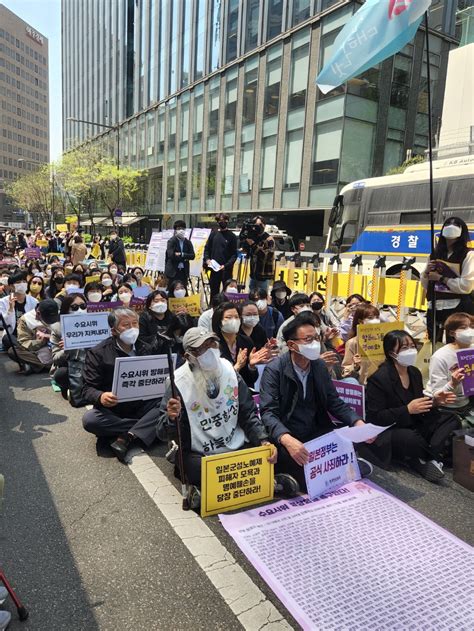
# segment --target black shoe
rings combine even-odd
[[[443,464],[434,460],[429,461],[425,461],[420,459],[416,459],[411,462],[414,469],[427,480],[433,483],[439,483],[444,477]]]
[[[276,494],[289,498],[297,496],[300,492],[300,488],[299,484],[295,478],[288,474],[281,473],[275,475],[274,484],[274,490]]]
[[[64,400],[69,401],[68,393],[68,389],[61,389],[61,395]]]
[[[359,467],[360,473],[362,478],[369,477],[373,472],[373,467],[371,463],[363,458],[358,457],[357,460]]]
[[[110,444],[110,447],[116,456],[121,462],[125,462],[126,455],[133,441],[134,437],[127,433],[119,436],[115,441]]]
[[[190,510],[199,511],[201,504],[201,494],[198,488],[191,484],[188,488],[187,500],[188,506]]]

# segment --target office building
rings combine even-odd
[[[22,212],[8,205],[4,191],[5,184],[49,161],[49,114],[48,59],[48,40],[33,27],[24,21],[0,3],[0,224],[21,227],[25,219]]]
[[[448,52],[458,44],[461,34],[456,22],[456,9],[466,1],[435,0],[430,11],[430,59],[426,55],[423,30],[398,54],[325,96],[316,88],[315,77],[328,59],[337,34],[361,3],[350,0],[135,0],[62,2],[64,148],[68,150],[96,135],[115,153],[117,132],[69,121],[70,117],[120,127],[120,162],[147,170],[138,213],[148,217],[162,217],[168,223],[178,216],[185,216],[191,225],[209,221],[216,210],[236,215],[266,213],[267,217],[296,236],[321,235],[335,195],[343,184],[360,178],[381,175],[404,160],[407,152],[424,153],[428,139],[427,100],[427,62],[431,71],[434,130],[440,117]]]

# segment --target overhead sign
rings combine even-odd
[[[61,328],[64,344],[64,350],[72,350],[84,348],[92,348],[110,336],[110,328],[107,321],[108,313],[97,313],[92,316],[86,313],[60,315]]]
[[[145,400],[159,398],[164,395],[166,388],[166,381],[169,376],[169,369],[166,355],[149,355],[151,356],[131,357],[117,357],[115,361],[114,374],[112,387],[112,391],[117,397],[120,402],[139,400]],[[173,355],[173,362],[176,363],[176,355]]]
[[[274,487],[274,465],[267,462],[272,454],[272,445],[258,447],[209,456],[201,458],[201,516],[205,517],[211,515],[249,506],[273,499]]]

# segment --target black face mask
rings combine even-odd
[[[55,283],[59,285],[64,283],[64,277],[55,277]]]
[[[264,226],[260,224],[257,224],[255,227],[256,232],[258,235],[262,235],[264,231]]]
[[[228,226],[227,222],[223,221],[219,221],[218,224],[220,229],[222,230],[226,230]]]
[[[313,302],[311,305],[313,311],[320,311],[322,308],[324,303],[322,302]]]

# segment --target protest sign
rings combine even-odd
[[[272,453],[272,445],[263,446],[209,456],[201,458],[201,516],[204,517],[273,499],[274,487],[274,466],[267,461]]]
[[[145,308],[145,299],[133,296],[129,304],[129,307],[133,310],[139,314],[143,312]]]
[[[304,631],[346,629],[434,629],[441,631],[472,628],[472,600],[465,595],[472,592],[472,566],[474,555],[472,547],[372,483],[358,480],[314,501],[304,496],[273,503],[231,515],[221,515],[219,519],[223,526],[269,586]]]
[[[334,490],[347,483],[360,479],[360,472],[352,442],[345,440],[332,431],[322,436],[306,443],[305,446],[309,454],[308,462],[304,467],[305,478],[309,496],[313,498]]]
[[[44,239],[37,239],[35,245],[40,248],[47,248],[49,244],[48,240]]]
[[[24,249],[24,256],[28,259],[38,259],[42,257],[42,253],[40,248],[38,247],[28,247]]]
[[[64,350],[73,350],[83,348],[91,348],[110,336],[110,328],[107,321],[108,313],[97,313],[92,316],[86,313],[75,313],[60,316],[62,335],[64,343]]]
[[[89,313],[104,312],[108,312],[123,306],[121,301],[108,302],[102,301],[100,302],[87,302],[87,310]]]
[[[190,276],[200,276],[203,263],[203,255],[205,246],[211,232],[211,230],[206,228],[193,228],[191,238],[191,242],[193,245],[195,256],[194,260],[190,261]]]
[[[185,307],[189,315],[196,317],[200,315],[201,311],[200,306],[200,294],[195,294],[181,298],[169,298],[168,302],[170,310],[175,313],[181,308]]]
[[[464,379],[462,382],[463,391],[465,396],[474,396],[474,348],[469,348],[467,349],[457,350],[458,366],[464,370]]]
[[[134,287],[133,290],[133,295],[135,298],[139,298],[144,299],[150,294],[152,290],[151,289],[148,285],[144,285],[140,287]]]
[[[169,369],[166,355],[149,355],[151,356],[129,357],[118,357],[115,361],[114,374],[112,387],[112,391],[117,397],[120,402],[139,400],[145,400],[162,397],[166,389],[166,381],[169,376]],[[173,362],[176,363],[176,355],[173,355]]]
[[[360,355],[374,361],[385,361],[385,356],[383,349],[383,339],[386,333],[395,330],[404,330],[404,323],[399,321],[374,324],[360,324],[357,328],[357,332],[359,351]]]
[[[158,256],[159,250],[161,246],[162,237],[162,233],[157,231],[153,231],[149,242],[145,264],[145,269],[153,272],[158,271]]]
[[[85,282],[86,284],[94,282],[100,282],[100,274],[93,274],[95,275],[90,275],[85,277]]]
[[[68,228],[67,224],[57,224],[56,226],[56,230],[60,232],[67,232]]]
[[[240,304],[245,302],[248,301],[249,297],[249,293],[230,293],[226,292],[225,295],[228,301],[233,303]]]
[[[361,419],[365,419],[365,390],[364,386],[337,380],[333,380],[333,383],[337,391],[340,398],[346,403],[358,414]]]

